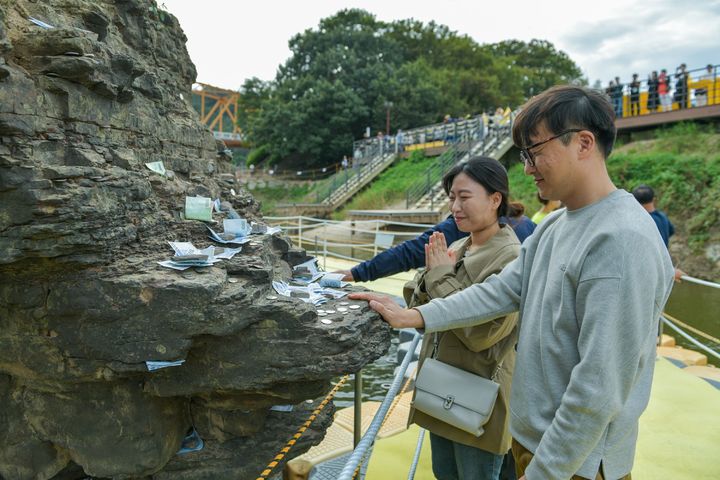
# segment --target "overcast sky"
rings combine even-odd
[[[468,35],[481,44],[513,39],[528,41],[534,38],[547,40],[566,53],[578,64],[592,85],[598,78],[604,85],[617,74],[626,83],[634,72],[644,79],[651,70],[665,68],[672,72],[683,61],[692,70],[720,62],[720,0],[695,1],[663,0],[604,0],[600,1],[528,0],[485,1],[477,0],[348,0],[262,1],[222,0],[159,0],[158,3],[177,17],[188,39],[187,48],[198,72],[197,81],[231,89],[238,89],[246,78],[255,76],[265,80],[273,80],[277,69],[290,55],[288,40],[295,34],[317,26],[320,19],[330,16],[343,8],[363,8],[385,21],[413,18],[427,23],[432,20],[460,33]]]

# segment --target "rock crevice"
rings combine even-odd
[[[389,345],[389,330],[366,306],[327,325],[319,322],[315,307],[295,298],[276,298],[270,282],[290,277],[292,266],[307,258],[282,235],[256,237],[237,255],[216,265],[177,272],[157,265],[173,255],[167,241],[187,241],[203,247],[211,244],[204,222],[184,220],[184,198],[198,195],[222,199],[247,220],[262,222],[258,205],[250,194],[228,180],[231,167],[222,146],[200,122],[190,102],[195,70],[185,48],[186,39],[176,19],[149,0],[98,1],[80,0],[0,0],[0,404],[0,479],[141,478],[171,479],[255,478],[331,389],[330,379],[358,369],[383,354]],[[299,454],[321,439],[334,413],[327,407],[289,455]],[[178,456],[182,441],[193,427],[206,443],[199,452]],[[182,365],[148,372],[146,361],[181,361]],[[151,172],[144,164],[163,161],[167,175]],[[277,404],[295,405],[291,413],[271,410]],[[28,20],[31,16],[54,27],[45,29]]]

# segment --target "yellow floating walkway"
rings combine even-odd
[[[640,431],[632,480],[655,480],[662,479],[685,480],[720,480],[720,464],[717,454],[720,443],[720,391],[701,378],[693,375],[691,366],[687,372],[661,357],[657,361],[649,405],[640,420]],[[419,428],[413,425],[408,431],[397,427],[407,419],[407,405],[395,411],[392,420],[394,435],[384,435],[376,441],[367,471],[366,480],[380,480],[406,478],[415,449]],[[405,282],[413,277],[413,273],[404,273],[376,281],[359,284],[370,289],[393,295],[400,295]],[[426,431],[425,439],[415,479],[420,480],[432,480],[429,439]],[[352,410],[338,413],[341,426],[335,426],[343,430],[343,444],[348,441],[344,434],[352,423]],[[325,269],[330,271],[350,268],[354,263],[328,258]],[[673,353],[669,336],[662,343],[667,346],[659,348],[659,352]],[[371,413],[370,408],[363,411],[363,416]]]

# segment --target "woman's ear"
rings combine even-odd
[[[492,201],[493,208],[497,210],[499,207],[501,203],[502,199],[502,194],[499,192],[494,192],[490,197]]]

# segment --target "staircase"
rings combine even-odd
[[[316,190],[316,202],[299,204],[277,204],[276,208],[288,215],[298,215],[309,214],[323,216],[339,208],[388,167],[396,159],[396,154],[392,152],[388,153],[378,153],[360,166],[344,169],[328,179],[328,184]]]
[[[360,168],[356,169],[347,169],[337,175],[345,181],[336,185],[331,184],[325,197],[322,201],[322,203],[336,209],[345,203],[389,166],[395,159],[395,153],[388,153],[384,154],[380,154],[374,157]]]
[[[487,156],[499,160],[513,145],[510,127],[505,127],[498,130],[493,130],[481,141],[471,143],[469,148],[463,151],[452,149],[452,154],[429,167],[426,171],[424,178],[408,189],[406,196],[406,208],[418,210],[438,210],[442,212],[447,206],[447,197],[442,186],[442,178],[446,172],[459,163],[465,162],[475,156]]]

